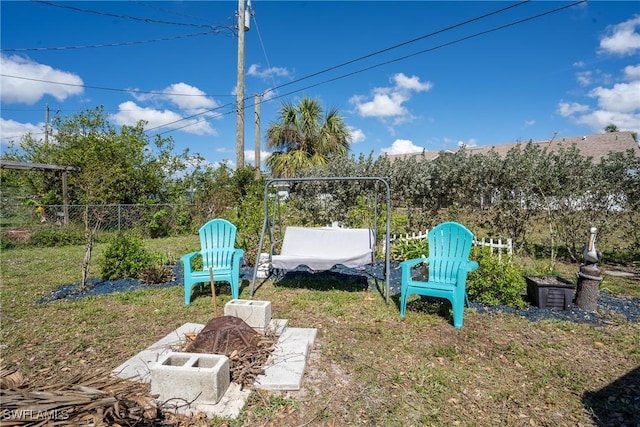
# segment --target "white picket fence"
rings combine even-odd
[[[505,239],[500,238],[496,239],[492,238],[483,238],[479,240],[474,237],[473,244],[475,246],[489,247],[491,254],[496,254],[500,262],[502,261],[503,253],[510,261],[513,254],[513,243],[511,238]],[[390,236],[390,243],[391,243],[397,240],[417,240],[426,239],[429,231],[428,229],[423,232],[404,234],[394,234]]]

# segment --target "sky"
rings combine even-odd
[[[244,161],[255,164],[255,95],[260,95],[260,137],[262,162],[270,154],[265,142],[266,128],[277,119],[282,103],[296,104],[305,96],[317,99],[325,111],[336,108],[351,132],[350,153],[380,155],[474,147],[602,133],[609,123],[621,130],[640,132],[640,1],[526,2],[485,1],[250,1],[249,30],[244,33]],[[37,139],[44,139],[46,117],[73,117],[77,112],[102,106],[108,119],[117,127],[143,121],[151,142],[157,134],[174,139],[176,154],[186,149],[205,158],[207,164],[236,166],[238,62],[237,1],[0,1],[0,149],[4,151],[28,131]]]

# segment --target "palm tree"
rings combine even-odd
[[[279,112],[279,121],[271,124],[267,130],[267,147],[274,150],[266,162],[274,177],[292,177],[299,171],[312,166],[326,164],[331,156],[336,155],[343,156],[347,155],[349,149],[350,135],[343,119],[336,108],[331,108],[323,119],[323,111],[318,101],[305,96],[299,104],[283,103]]]

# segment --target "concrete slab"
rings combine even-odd
[[[266,390],[277,390],[281,391],[290,390],[300,390],[308,356],[312,348],[316,338],[317,330],[310,328],[287,328],[281,335],[265,367],[264,374],[258,376],[254,384],[254,388]]]
[[[278,340],[265,369],[264,374],[257,377],[254,387],[265,390],[300,390],[308,355],[314,344],[317,330],[309,328],[289,328],[287,319],[271,319],[268,330],[278,336]],[[196,334],[204,328],[204,324],[186,323],[128,360],[113,370],[112,375],[124,379],[146,383],[151,382],[151,372],[150,367],[171,351],[180,351],[186,343],[185,334],[190,333]],[[242,390],[238,384],[231,383],[217,405],[193,403],[189,406],[185,406],[185,400],[177,400],[173,406],[171,401],[165,404],[165,408],[171,408],[176,413],[189,415],[199,413],[205,413],[208,417],[235,418],[240,414],[252,390]]]
[[[230,383],[226,392],[216,404],[196,403],[186,406],[184,400],[177,399],[166,402],[163,407],[169,409],[170,412],[177,414],[189,416],[196,415],[202,413],[206,414],[210,418],[216,417],[228,419],[234,419],[239,416],[246,403],[252,390],[242,389],[237,383]]]

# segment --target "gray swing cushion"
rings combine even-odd
[[[372,230],[363,228],[359,229],[332,228],[328,227],[319,228],[287,227],[283,238],[281,254],[272,256],[272,268],[290,270],[304,264],[312,270],[320,271],[329,270],[334,266],[340,264],[350,268],[359,267],[373,263],[374,237]]]

